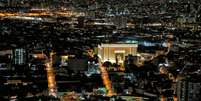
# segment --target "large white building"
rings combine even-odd
[[[98,46],[98,55],[101,59],[102,62],[109,61],[113,63],[123,63],[124,59],[125,61],[125,56],[130,55],[128,54],[136,55],[137,53],[137,49],[138,45],[136,44],[121,44],[117,43],[119,44],[102,44]]]

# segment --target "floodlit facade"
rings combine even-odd
[[[130,55],[128,54],[136,55],[137,53],[137,49],[138,45],[136,44],[102,44],[98,46],[98,55],[101,59],[102,62],[109,61],[113,63],[123,63],[124,59],[125,61],[125,56]]]

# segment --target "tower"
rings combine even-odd
[[[26,50],[22,48],[18,48],[20,49],[15,49],[13,53],[14,53],[13,56],[14,54],[13,58],[14,56],[13,61],[14,59],[14,64],[19,65],[25,64],[26,62]]]
[[[177,95],[178,101],[199,101],[201,100],[200,97],[201,92],[200,91],[201,87],[200,86],[201,84],[198,82],[193,82],[185,80],[180,80],[182,81],[178,81],[177,84]]]

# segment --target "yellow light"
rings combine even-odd
[[[48,62],[44,65],[46,65],[47,76],[48,84],[49,94],[55,96],[56,96],[56,87],[57,89],[56,84],[54,73],[54,71],[52,67],[52,57],[54,54],[52,51],[50,54],[50,58]]]
[[[175,95],[173,99],[175,101],[177,101],[177,97]]]
[[[161,99],[161,101],[166,101],[164,96],[162,94]]]
[[[110,82],[108,74],[106,69],[105,68],[104,66],[103,68],[101,61],[100,63],[100,59],[99,61],[100,67],[101,75],[103,82],[105,86],[108,91],[107,96],[113,96],[114,95],[113,92],[111,82]]]

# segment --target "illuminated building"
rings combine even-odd
[[[177,97],[178,101],[200,101],[200,92],[201,86],[200,88],[200,83],[191,82],[186,80],[180,80],[182,81],[178,81],[177,84]]]
[[[130,54],[134,56],[137,54],[137,49],[138,45],[136,44],[102,44],[98,46],[98,54],[101,59],[102,62],[109,61],[113,63],[123,63],[124,59],[125,61],[125,56],[129,55]]]
[[[67,66],[68,56],[61,56],[61,65],[63,66]]]
[[[21,64],[25,64],[26,60],[26,53],[25,49],[15,49],[14,52],[13,56],[14,54],[14,64],[21,65]]]

